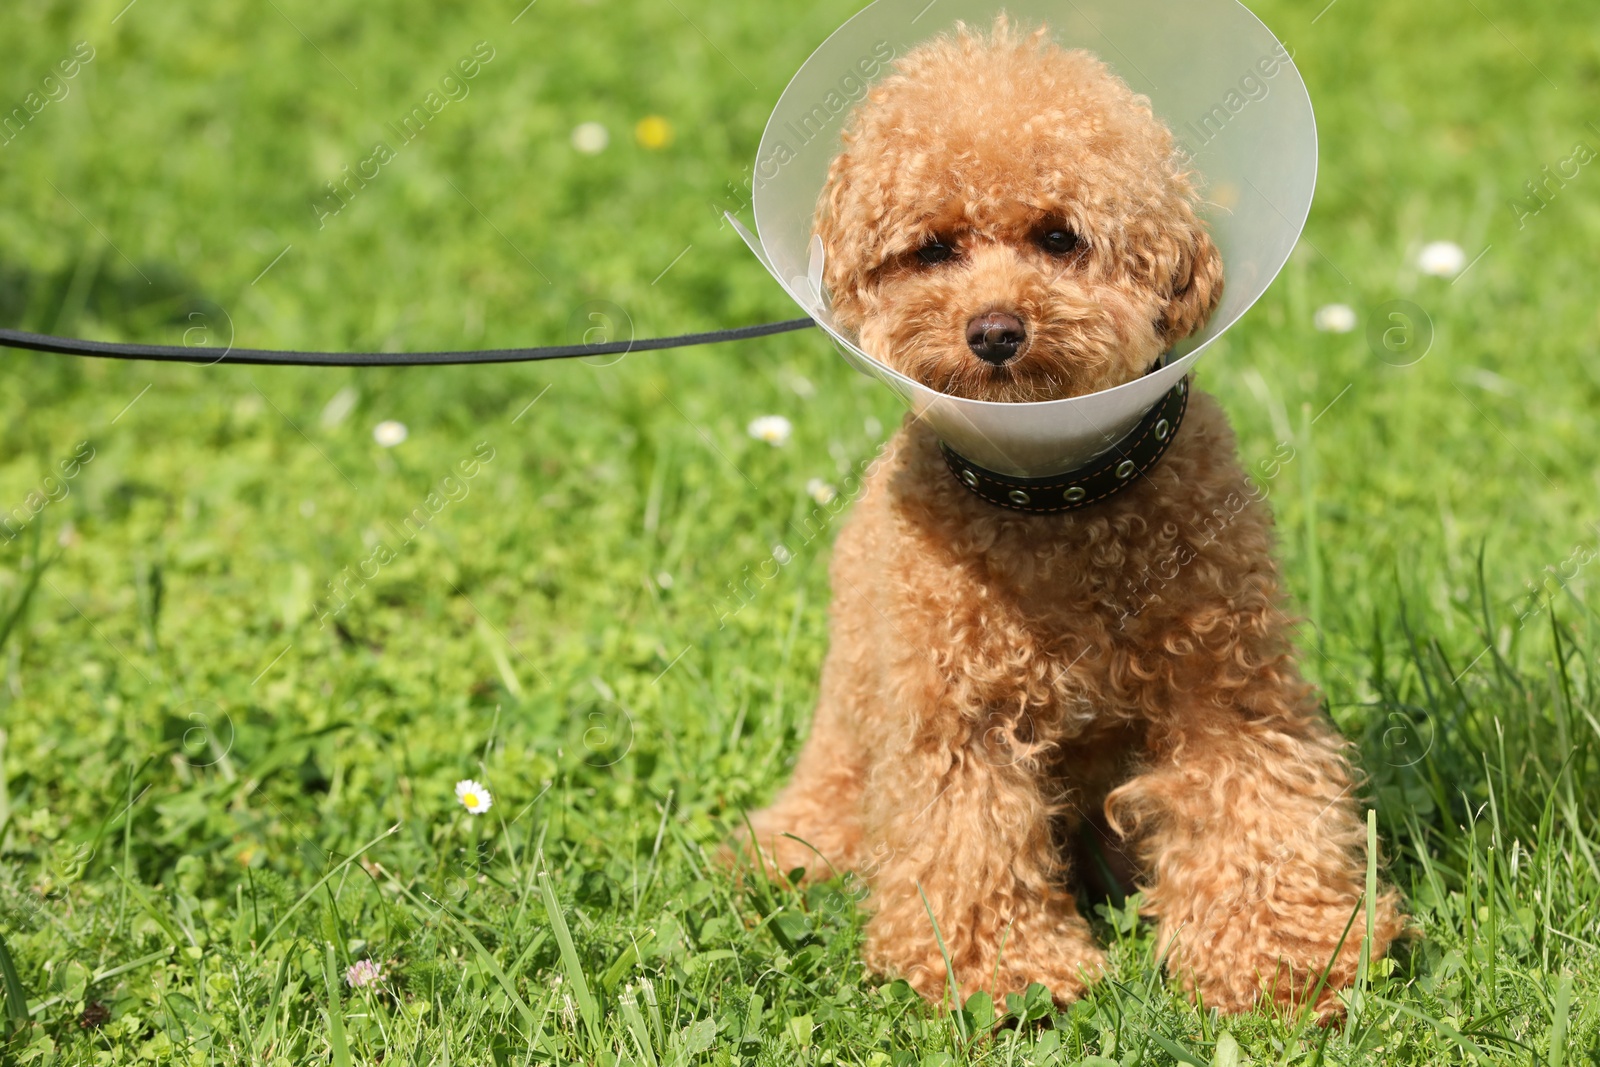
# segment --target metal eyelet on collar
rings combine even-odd
[[[1057,475],[1034,479],[1000,474],[966,460],[941,441],[940,447],[954,476],[972,493],[997,506],[1030,514],[1043,514],[1074,510],[1102,501],[1143,480],[1137,476],[1152,470],[1175,438],[1187,406],[1189,381],[1186,376],[1164,395],[1123,438],[1095,460],[1079,468]]]

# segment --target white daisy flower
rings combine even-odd
[[[394,447],[406,440],[408,436],[408,429],[405,424],[394,420],[385,420],[375,426],[373,432],[374,440],[381,446],[387,448]]]
[[[472,779],[459,781],[455,787],[455,794],[460,803],[473,815],[486,813],[494,802],[488,788]]]
[[[753,438],[764,441],[775,447],[784,445],[790,438],[792,431],[792,425],[788,419],[780,415],[765,415],[752,420],[747,427],[748,434]]]
[[[1318,331],[1336,333],[1347,333],[1353,330],[1358,322],[1355,311],[1348,305],[1336,303],[1319,307],[1314,315],[1313,324]]]
[[[345,973],[345,979],[350,988],[361,988],[381,982],[384,976],[381,966],[368,959],[362,959],[351,965]]]
[[[581,153],[591,155],[598,154],[606,148],[609,142],[609,132],[600,122],[583,122],[573,129],[571,136],[571,142],[574,148]]]
[[[1424,245],[1418,257],[1418,266],[1425,273],[1440,277],[1453,277],[1461,272],[1466,264],[1466,256],[1463,249],[1452,241],[1435,241]]]
[[[830,484],[818,478],[811,478],[806,484],[806,492],[816,503],[825,505],[831,502],[837,495],[836,489]]]

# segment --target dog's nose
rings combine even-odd
[[[1024,326],[1016,316],[1005,312],[991,311],[975,317],[969,322],[966,333],[967,342],[972,351],[982,359],[998,366],[1013,358],[1026,337]]]

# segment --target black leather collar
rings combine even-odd
[[[1015,477],[993,472],[967,460],[941,441],[941,450],[953,474],[964,487],[991,504],[1036,515],[1080,509],[1111,497],[1134,482],[1158,462],[1175,437],[1185,413],[1189,392],[1189,379],[1187,375],[1150,409],[1131,431],[1101,455],[1075,470],[1040,478]]]

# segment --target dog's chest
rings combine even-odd
[[[1095,724],[1140,718],[1169,702],[1172,684],[1186,685],[1215,667],[1199,635],[1234,630],[1267,611],[1274,586],[1268,553],[1270,518],[1246,491],[1219,413],[1197,394],[1191,429],[1152,475],[1108,501],[1069,515],[1029,516],[1007,511],[974,497],[948,473],[932,437],[914,428],[904,432],[851,537],[846,589],[880,589],[878,618],[895,622],[884,636],[905,645],[915,658],[932,651],[951,697],[969,718],[1022,710],[1057,739],[1076,737]]]
[[[992,707],[1031,707],[1043,727],[1058,738],[1070,738],[1123,716],[1120,710],[1136,703],[1137,673],[1129,667],[1163,654],[1161,644],[1174,623],[1170,586],[1180,580],[1179,563],[1191,553],[1174,526],[1115,515],[1069,527],[1026,524],[1003,530],[993,545],[951,568],[946,586],[955,624],[947,636],[955,648],[965,647],[971,676],[988,684],[984,702]]]

